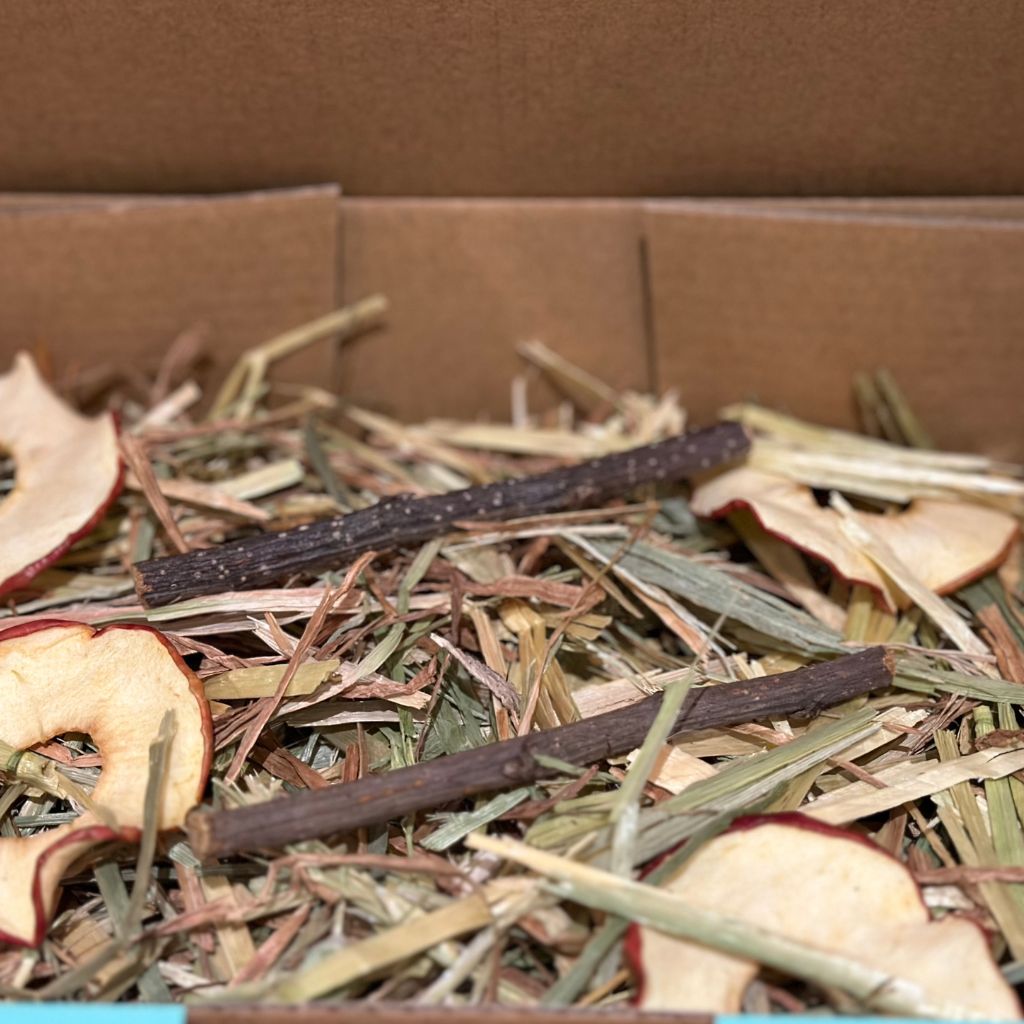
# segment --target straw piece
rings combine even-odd
[[[838,791],[818,799],[805,810],[808,815],[829,824],[843,825],[940,792],[958,783],[974,779],[1001,779],[1024,768],[1024,747],[1010,749],[991,748],[945,762],[928,761],[916,763],[908,762],[877,770],[872,774],[887,788],[879,789],[863,781],[854,782]]]
[[[930,449],[934,447],[933,440],[913,410],[891,372],[881,368],[876,374],[876,378],[878,389],[898,426],[900,432],[908,445],[920,449]]]
[[[520,702],[519,695],[507,680],[482,662],[456,647],[439,634],[433,633],[430,638],[440,648],[450,654],[463,666],[470,675],[489,690],[511,714],[514,720],[518,715]]]
[[[302,326],[289,330],[251,349],[242,356],[229,373],[210,410],[209,419],[215,420],[223,416],[233,405],[235,414],[242,418],[250,416],[259,397],[266,372],[272,363],[317,341],[332,337],[346,337],[358,332],[377,321],[387,309],[387,301],[381,295],[373,295],[358,302],[327,314]]]
[[[288,665],[257,666],[229,671],[207,679],[205,683],[205,691],[208,699],[225,700],[262,698],[274,695]],[[341,667],[341,659],[336,658],[323,661],[311,661],[300,665],[293,672],[285,692],[284,697],[296,697],[310,694]]]
[[[150,506],[178,553],[186,553],[190,551],[190,546],[186,541],[161,490],[144,445],[135,438],[123,434],[120,439],[120,446],[125,462],[135,477]]]
[[[833,493],[829,502],[840,514],[842,528],[848,539],[882,571],[908,597],[965,652],[976,655],[987,655],[991,652],[954,611],[918,578],[913,569],[904,564],[885,542],[861,520],[854,518],[851,506],[841,495]]]
[[[687,556],[677,548],[658,547],[642,541],[634,542],[623,554],[620,544],[600,538],[587,538],[574,531],[566,536],[596,560],[610,566],[613,573],[628,581],[632,577],[676,595],[699,607],[742,623],[773,641],[776,650],[788,649],[807,655],[831,655],[845,650],[839,635],[784,601],[714,566]]]
[[[264,998],[269,1002],[295,1004],[308,1002],[345,986],[362,977],[372,976],[442,942],[489,925],[494,918],[485,896],[477,894],[455,901],[444,907],[426,914],[414,914],[407,922],[379,932],[370,938],[346,947],[321,959],[311,967],[293,973],[268,992]]]

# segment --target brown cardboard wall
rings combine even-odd
[[[129,361],[141,368],[153,368],[176,335],[201,320],[209,325],[214,379],[247,347],[335,308],[336,298],[337,188],[323,188],[198,200],[139,201],[127,199],[78,203],[69,196],[47,203],[0,202],[0,355],[4,364],[16,348],[43,343],[66,370],[96,363]],[[284,377],[323,379],[331,361],[323,347],[294,356],[280,368]]]
[[[1017,457],[1024,455],[1024,413],[1017,396],[1024,381],[1024,350],[1019,343],[1024,297],[1017,269],[1024,254],[1024,204],[1021,200],[733,201],[624,203],[342,200],[345,297],[382,289],[393,300],[387,326],[343,350],[342,391],[410,418],[441,415],[508,415],[508,381],[521,369],[514,343],[534,335],[615,384],[637,386],[646,376],[643,282],[634,261],[642,238],[648,246],[658,385],[677,387],[696,418],[710,420],[721,405],[750,395],[829,424],[852,425],[851,380],[856,371],[888,366],[944,444]]]
[[[326,345],[281,368],[284,375],[337,386],[344,396],[407,418],[508,416],[510,380],[523,369],[515,344],[536,337],[617,386],[668,386],[677,386],[696,420],[709,420],[722,404],[752,395],[824,423],[851,424],[850,381],[855,371],[888,365],[942,444],[1024,457],[1024,347],[1020,343],[1024,313],[1024,221],[1019,200],[787,201],[491,201],[339,200],[333,188],[213,199],[0,198],[0,362],[19,346],[43,340],[67,369],[107,360],[153,366],[172,337],[199,319],[210,321],[219,372],[247,346],[375,290],[387,293],[392,309],[383,328],[345,345],[331,375]],[[531,384],[531,405],[540,409],[551,396]],[[647,250],[646,283],[639,254],[642,242]]]
[[[1024,6],[1017,0],[785,0],[631,0],[307,0],[303,4],[226,0],[72,0],[0,0],[0,188],[23,190],[224,191],[335,180],[358,195],[622,196],[1014,193],[1024,191]]]
[[[342,200],[342,281],[347,302],[378,290],[388,296],[391,308],[385,329],[345,345],[342,351],[340,390],[346,395],[413,419],[431,416],[508,416],[511,379],[525,367],[516,353],[517,343],[539,337],[568,358],[623,387],[648,387],[650,363],[644,325],[640,254],[641,204],[626,202],[548,201],[498,202],[347,200]],[[537,385],[529,392],[534,399],[551,397]]]
[[[1024,295],[1019,268],[1024,264],[1024,226],[1020,222],[933,218],[724,210],[695,203],[649,205],[645,227],[650,253],[660,382],[678,384],[694,414],[707,420],[723,402],[749,396],[827,424],[851,423],[850,383],[853,372],[885,365],[892,370],[941,444],[1019,458],[1024,452],[1024,415],[1020,399],[1024,378]]]

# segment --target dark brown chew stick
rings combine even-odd
[[[738,458],[749,449],[749,437],[740,424],[728,423],[562,469],[426,498],[396,497],[355,513],[281,532],[256,536],[217,547],[139,563],[133,567],[140,598],[152,608],[206,594],[263,587],[293,575],[341,567],[367,551],[382,551],[419,543],[450,532],[458,522],[502,520],[592,506],[623,495],[640,485],[678,480]]]
[[[192,846],[201,858],[278,847],[291,843],[348,832],[447,804],[478,793],[494,792],[530,783],[553,774],[536,761],[537,754],[581,766],[623,754],[642,744],[663,699],[659,693],[630,706],[564,726],[428,761],[404,768],[239,809],[194,811],[187,822]],[[791,715],[814,715],[823,709],[892,684],[893,662],[882,647],[874,647],[833,661],[748,682],[723,684],[691,690],[676,721],[673,734]]]

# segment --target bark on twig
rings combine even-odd
[[[293,575],[340,568],[367,550],[384,551],[422,542],[452,531],[460,522],[504,520],[595,505],[620,496],[641,485],[678,480],[738,458],[749,449],[749,436],[740,424],[728,423],[562,469],[425,498],[399,496],[350,514],[280,532],[256,536],[216,547],[139,563],[133,569],[139,596],[151,608],[207,594],[262,587]]]
[[[660,693],[633,705],[564,726],[446,756],[404,768],[247,807],[215,811],[196,810],[187,822],[192,846],[201,858],[278,847],[291,843],[349,832],[441,806],[465,797],[517,787],[555,774],[538,763],[538,755],[581,766],[624,754],[642,743],[662,702]],[[691,690],[676,720],[672,734],[751,722],[770,717],[817,714],[823,709],[892,684],[893,662],[882,647],[874,647],[836,660],[752,681],[717,685]]]

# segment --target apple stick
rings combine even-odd
[[[138,563],[133,570],[140,597],[150,608],[217,592],[259,588],[293,575],[341,568],[368,551],[390,550],[445,535],[462,522],[506,520],[597,505],[643,485],[679,480],[739,458],[749,449],[750,439],[743,426],[725,422],[713,427],[549,472],[423,498],[399,496],[353,513],[275,533],[255,536],[221,546]]]
[[[351,782],[235,809],[193,811],[187,823],[191,842],[200,858],[270,848],[351,831],[443,805],[474,795],[517,787],[557,774],[549,759],[582,766],[626,753],[642,743],[661,705],[662,695],[658,693],[635,704],[571,724],[450,755]],[[891,684],[894,669],[891,656],[879,646],[835,660],[752,681],[723,684],[691,690],[673,725],[672,735],[790,715],[812,716],[826,708]]]

